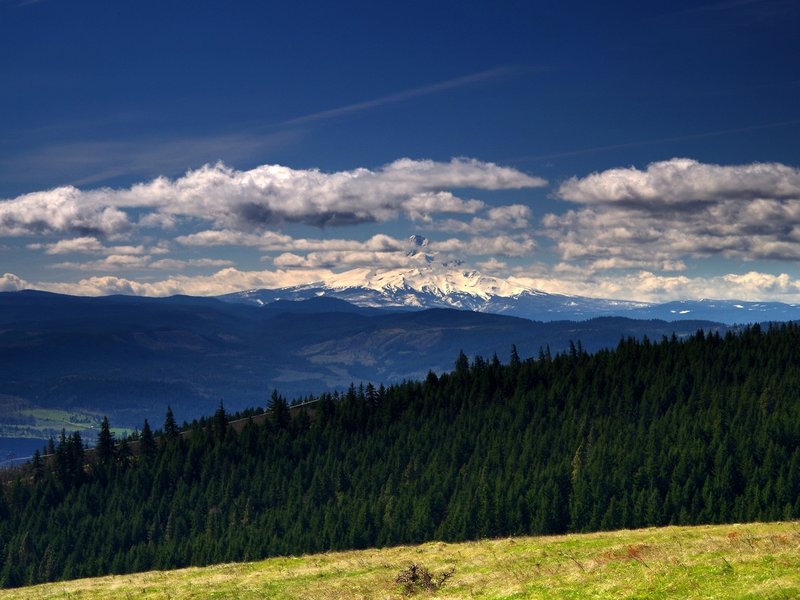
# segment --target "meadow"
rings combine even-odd
[[[596,599],[641,598],[759,598],[800,598],[800,522],[783,522],[683,527],[669,527],[557,536],[505,538],[453,544],[434,542],[421,545],[272,558],[263,561],[92,578],[0,591],[0,600],[26,599],[212,598],[273,599],[353,599],[422,597],[502,599],[550,598]],[[412,562],[428,569],[435,575],[454,569],[452,576],[434,591],[409,589],[395,580]]]

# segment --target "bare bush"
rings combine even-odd
[[[418,591],[434,591],[442,587],[447,580],[455,574],[455,567],[452,567],[438,574],[432,573],[423,565],[412,562],[408,567],[399,572],[395,580],[396,583],[402,585],[406,594],[412,594]]]

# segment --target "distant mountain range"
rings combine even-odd
[[[140,426],[145,416],[160,424],[167,404],[171,404],[180,420],[211,413],[221,399],[230,411],[265,404],[274,387],[288,398],[335,389],[343,390],[352,382],[390,383],[452,369],[460,349],[471,357],[480,355],[490,359],[495,352],[506,363],[515,344],[521,357],[536,356],[541,348],[549,348],[553,353],[567,350],[572,341],[590,351],[615,346],[621,337],[688,335],[701,328],[723,332],[729,328],[719,322],[686,320],[674,322],[607,317],[580,321],[536,322],[515,317],[446,308],[417,310],[362,307],[324,294],[304,301],[279,300],[255,307],[257,297],[242,295],[245,303],[181,296],[158,298],[115,296],[91,298],[26,291],[0,294],[0,398],[15,398],[31,406],[90,409],[108,414],[117,425]]]
[[[405,310],[437,308],[451,308],[512,316],[538,321],[583,320],[610,316],[637,319],[690,320],[708,320],[730,324],[800,319],[800,305],[775,302],[753,302],[734,300],[685,300],[662,303],[647,303],[623,300],[604,299],[548,293],[521,285],[516,282],[482,274],[478,271],[462,269],[460,264],[434,262],[428,255],[419,254],[419,264],[411,268],[378,271],[373,269],[354,269],[334,276],[330,280],[277,289],[256,289],[224,295],[218,298],[227,302],[252,304],[262,306],[281,300],[303,300],[316,297],[337,298],[361,307],[386,308]]]

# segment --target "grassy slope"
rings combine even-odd
[[[510,538],[458,544],[430,543],[419,546],[332,553],[163,572],[155,572],[72,581],[15,590],[0,591],[0,599],[23,598],[103,598],[258,598],[313,599],[402,598],[403,589],[393,581],[400,570],[413,561],[438,572],[455,565],[456,573],[437,593],[421,592],[420,597],[463,598],[800,598],[800,523],[781,523],[663,528],[549,537]]]

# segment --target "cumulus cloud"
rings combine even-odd
[[[27,245],[27,248],[36,250],[43,249],[47,255],[55,255],[79,253],[92,254],[143,254],[148,251],[143,245],[125,245],[105,246],[96,237],[88,236],[73,238],[60,240],[52,243],[32,243]],[[158,246],[150,249],[153,253],[163,253],[168,251],[164,246]]]
[[[123,294],[147,296],[167,296],[181,294],[201,296],[226,294],[230,292],[256,288],[274,288],[296,285],[330,277],[332,273],[326,270],[312,272],[305,270],[243,271],[229,267],[208,275],[195,276],[179,275],[158,281],[150,281],[144,282],[116,276],[95,276],[83,279],[75,283],[38,283],[38,288],[62,293],[93,296],[113,294]]]
[[[148,255],[113,254],[99,260],[83,262],[69,261],[51,264],[51,268],[60,269],[86,271],[103,271],[114,272],[128,270],[138,270],[147,268],[150,264],[151,257]]]
[[[81,235],[116,235],[132,227],[129,210],[139,210],[138,223],[143,226],[173,227],[179,218],[191,218],[213,223],[216,228],[250,231],[274,227],[283,223],[300,223],[321,227],[385,221],[404,216],[417,220],[429,219],[432,214],[448,213],[473,214],[484,207],[483,201],[458,198],[451,190],[470,188],[488,190],[533,188],[547,185],[544,180],[514,169],[472,159],[458,158],[447,162],[401,159],[374,170],[364,168],[328,173],[315,169],[294,169],[279,165],[263,165],[247,171],[239,171],[220,163],[189,171],[182,177],[175,179],[161,177],[123,189],[105,188],[85,191],[69,186],[28,194],[0,202],[0,235],[19,235],[62,233],[77,233]]]
[[[787,274],[774,275],[769,273],[753,272],[712,276],[664,275],[645,270],[615,275],[607,274],[587,274],[584,270],[576,268],[557,271],[539,264],[538,268],[528,267],[519,270],[518,275],[510,279],[515,282],[549,292],[592,297],[611,298],[649,302],[663,302],[672,300],[709,298],[718,299],[734,299],[750,301],[778,300],[788,302],[800,302],[800,280],[794,279]]]
[[[508,278],[510,282],[553,293],[654,302],[662,302],[671,300],[708,298],[758,301],[779,300],[790,302],[800,302],[800,281],[787,274],[773,274],[754,271],[738,274],[729,274],[707,277],[681,274],[665,275],[644,270],[621,274],[588,274],[580,269],[555,271],[547,265],[538,264],[515,268],[516,274]],[[277,288],[321,281],[334,277],[334,272],[326,268],[310,269],[301,256],[300,269],[294,266],[262,271],[242,271],[232,267],[222,269],[210,275],[174,275],[161,280],[145,281],[110,275],[89,277],[74,283],[29,283],[14,275],[7,274],[0,278],[0,290],[9,291],[26,288],[37,288],[56,292],[83,295],[129,294],[148,296],[167,296],[177,294],[200,295],[214,295],[255,288]],[[482,266],[494,269],[505,269],[507,264],[490,259]]]
[[[33,235],[43,235],[57,233],[113,236],[128,230],[130,226],[127,214],[111,203],[103,201],[106,191],[86,193],[70,186],[26,194],[13,199],[0,201],[0,235],[10,236]]]
[[[0,292],[9,292],[18,291],[32,287],[28,282],[14,274],[10,273],[4,273],[0,278]]]
[[[490,208],[486,211],[484,216],[476,216],[468,221],[456,219],[445,219],[434,222],[430,228],[435,230],[456,233],[478,233],[483,232],[522,229],[529,227],[529,222],[532,212],[528,206],[519,204],[513,204]]]
[[[139,270],[150,269],[179,271],[191,267],[205,268],[214,267],[214,268],[232,266],[233,262],[226,259],[201,258],[197,259],[182,259],[166,258],[152,261],[150,255],[122,254],[112,254],[102,259],[83,262],[71,261],[52,264],[50,268],[84,271],[115,272],[130,270]]]
[[[30,249],[44,249],[46,253],[52,255],[74,253],[94,253],[102,251],[103,247],[102,243],[95,237],[89,236],[60,240],[57,242],[48,244],[40,243],[33,243],[26,246]]]
[[[560,185],[557,194],[560,198],[586,204],[625,202],[635,204],[646,203],[667,204],[694,202],[716,202],[726,200],[751,200],[757,198],[800,198],[800,170],[778,163],[755,163],[747,165],[725,166],[701,163],[693,159],[675,158],[670,160],[652,163],[643,171],[633,168],[620,168],[592,174],[584,178],[573,177]]]
[[[585,206],[559,214],[547,214],[542,221],[547,232],[552,237],[563,260],[578,260],[596,269],[631,268],[666,270],[683,270],[687,258],[721,257],[739,260],[797,260],[800,256],[800,170],[776,163],[760,163],[736,166],[707,165],[687,158],[650,164],[644,172],[634,168],[609,170],[580,179],[572,178],[559,187],[557,197]]]
[[[394,268],[408,266],[411,262],[410,257],[403,253],[395,252],[376,252],[352,250],[348,251],[331,251],[311,252],[303,256],[289,252],[280,254],[272,260],[275,267],[288,268],[317,269],[321,268],[334,269],[343,267],[366,266],[373,268]]]
[[[430,246],[433,250],[444,253],[451,253],[458,256],[488,256],[519,257],[532,253],[537,247],[536,241],[528,235],[509,236],[505,234],[491,237],[474,237],[467,239],[454,238],[437,242],[431,242]]]
[[[275,266],[285,268],[325,268],[330,269],[360,266],[385,269],[411,266],[433,261],[444,262],[469,256],[497,256],[518,257],[532,252],[536,247],[535,240],[525,235],[511,236],[474,237],[466,239],[453,238],[441,241],[431,240],[415,234],[403,240],[380,234],[363,241],[338,239],[326,240],[297,239],[284,247],[290,250],[271,259]]]
[[[206,258],[181,260],[183,259],[170,259],[168,258],[150,262],[147,266],[152,269],[179,271],[191,267],[205,268],[212,267],[216,268],[233,266],[233,262],[226,259],[216,259]]]

